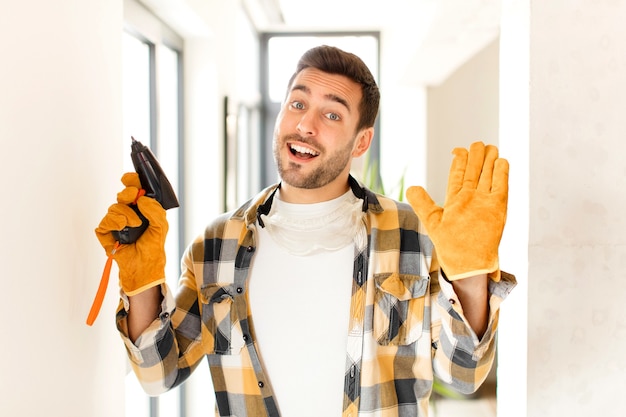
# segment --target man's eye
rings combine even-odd
[[[296,101],[295,101],[291,103],[291,107],[296,108],[294,109],[302,110],[304,108],[304,104],[300,102]]]
[[[330,120],[337,121],[341,120],[341,118],[338,114],[330,112],[326,114],[326,117],[330,119]]]

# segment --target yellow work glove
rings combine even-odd
[[[406,195],[408,201],[426,229],[435,247],[440,266],[449,280],[456,280],[486,273],[495,281],[499,281],[500,277],[498,250],[506,219],[508,194],[508,178],[509,166],[507,160],[498,157],[498,148],[492,145],[485,146],[481,141],[471,144],[469,151],[459,147],[453,150],[454,157],[451,165],[444,207],[438,207],[422,187],[414,186],[408,189]]]
[[[107,256],[112,255],[118,266],[119,272],[119,283],[124,293],[131,296],[149,288],[165,282],[165,267],[166,259],[164,247],[168,226],[165,211],[155,199],[143,196],[140,192],[141,186],[138,175],[134,172],[123,174],[122,183],[127,187],[117,195],[118,204],[111,205],[106,215],[95,230],[97,237],[106,252]],[[111,232],[122,230],[125,226],[136,227],[141,225],[142,221],[130,205],[135,203],[142,214],[149,222],[149,226],[136,242],[120,246]]]

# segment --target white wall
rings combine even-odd
[[[0,272],[4,317],[1,325],[0,416],[30,416],[106,417],[123,415],[123,395],[124,355],[112,322],[117,297],[110,293],[102,309],[103,313],[92,328],[84,324],[106,259],[93,231],[117,190],[121,166],[121,47],[122,1],[86,0],[68,0],[61,2],[33,1],[5,2],[0,18],[0,177],[2,194],[0,256]]]
[[[510,312],[502,319],[501,353],[506,349],[509,357],[499,373],[500,391],[498,413],[502,416],[623,416],[626,403],[623,393],[626,371],[626,316],[621,302],[626,290],[624,267],[626,256],[625,181],[624,144],[626,97],[626,38],[625,33],[626,1],[603,1],[589,2],[516,0],[504,3],[504,17],[501,44],[510,64],[502,63],[502,80],[517,81],[517,87],[502,91],[502,149],[510,155],[514,183],[523,186],[526,178],[527,187],[514,189],[512,200],[521,205],[510,212],[509,222],[528,226],[517,235],[507,235],[505,247],[515,249],[521,265],[527,257],[527,275],[522,265],[518,273],[520,296],[528,299],[516,304],[527,321],[512,318]],[[514,350],[520,366],[513,363]]]
[[[0,67],[0,167],[3,194],[0,221],[4,236],[0,245],[0,278],[6,317],[1,326],[3,338],[0,347],[0,416],[22,416],[107,417],[124,415],[125,352],[115,329],[113,316],[117,303],[117,272],[114,267],[105,303],[93,328],[85,324],[106,258],[93,231],[119,191],[122,171],[122,56],[123,0],[67,0],[63,2],[33,1],[7,2],[11,12],[0,13],[0,52],[4,63]],[[158,0],[144,2],[170,16],[165,20],[185,37],[186,129],[187,178],[184,200],[189,221],[187,235],[194,236],[220,209],[222,114],[222,97],[239,93],[235,68],[255,68],[255,56],[235,56],[230,53],[250,29],[237,2],[164,1]],[[193,416],[203,414],[190,409]]]
[[[456,147],[468,147],[472,142],[481,141],[487,144],[498,145],[499,123],[499,40],[495,39],[455,71],[439,85],[428,87],[427,92],[426,128],[428,139],[426,149],[427,161],[431,162],[427,167],[426,187],[432,198],[440,204],[444,202],[449,170],[452,159],[451,150]]]

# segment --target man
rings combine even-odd
[[[495,333],[500,302],[514,285],[514,278],[499,270],[497,251],[506,216],[508,163],[498,157],[497,148],[476,143],[468,150],[456,149],[444,208],[436,206],[421,187],[411,187],[407,194],[411,207],[372,193],[350,176],[351,159],[362,155],[370,147],[380,94],[371,73],[358,57],[325,45],[306,52],[299,62],[275,125],[274,154],[281,182],[265,190],[242,207],[213,221],[188,249],[182,260],[183,269],[175,301],[164,282],[164,242],[167,226],[163,209],[152,199],[140,196],[137,175],[127,173],[122,180],[126,186],[95,232],[109,254],[116,245],[110,231],[140,224],[129,204],[135,203],[151,225],[135,244],[120,246],[115,252],[123,294],[116,320],[136,374],[148,394],[157,395],[183,382],[206,355],[210,366],[216,398],[216,413],[221,416],[426,416],[434,374],[464,393],[476,390],[489,372],[495,353]]]

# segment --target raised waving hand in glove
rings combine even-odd
[[[498,157],[498,148],[492,145],[485,146],[481,141],[471,144],[470,149],[458,148],[453,150],[454,157],[451,165],[445,201],[443,207],[437,205],[422,187],[414,186],[408,189],[406,195],[408,201],[426,229],[435,247],[439,263],[447,278],[452,281],[486,273],[496,282],[500,279],[498,249],[506,219],[508,195],[508,178],[509,166],[507,160]]]
[[[112,256],[118,265],[119,271],[119,283],[124,293],[130,296],[165,282],[165,267],[166,259],[164,246],[168,227],[166,212],[157,200],[142,195],[139,177],[135,172],[123,174],[122,181],[126,188],[117,195],[117,203],[112,205],[103,219],[95,230],[98,239],[106,252],[107,256]],[[130,204],[137,204],[137,208],[149,222],[149,226],[135,243],[119,245],[112,232],[122,230],[125,226],[136,227],[143,223],[136,212],[131,208]]]

